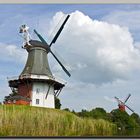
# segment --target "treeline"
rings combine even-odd
[[[71,112],[80,117],[85,118],[102,119],[106,120],[113,123],[117,125],[119,131],[120,130],[135,129],[140,128],[140,116],[136,113],[134,113],[130,115],[126,112],[125,111],[121,111],[118,109],[113,110],[109,113],[108,113],[102,108],[98,108],[100,107],[93,109],[89,111],[87,110],[81,110],[81,112],[76,112],[73,110],[71,111],[67,108],[63,110]]]

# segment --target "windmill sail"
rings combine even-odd
[[[129,107],[130,106],[125,105],[130,111],[134,112],[134,110]]]
[[[46,44],[46,48],[53,56],[60,65],[67,75],[70,77],[71,75],[68,71],[63,65],[53,52],[52,52],[50,48],[53,43],[55,43],[55,42],[60,34],[62,30],[63,29],[65,24],[66,24],[67,21],[70,16],[71,15],[68,15],[63,23],[57,33],[52,41],[48,47],[48,44],[47,43],[41,35],[34,29],[34,31],[35,33],[42,42],[42,43]]]
[[[117,101],[119,105],[121,101],[119,100],[120,99],[115,96],[116,97],[114,97]]]
[[[70,77],[71,75],[68,71],[59,60],[50,49],[50,52],[54,57],[60,65],[67,75]]]
[[[125,104],[131,95],[130,93],[124,102]]]
[[[55,43],[60,34],[64,27],[64,26],[69,18],[71,16],[69,15],[68,15],[65,20],[56,34],[49,46],[51,47],[52,44]]]
[[[42,42],[43,43],[49,45],[47,43],[41,35],[34,29],[34,31],[35,33]]]

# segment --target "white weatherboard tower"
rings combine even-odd
[[[49,87],[49,84],[45,83],[43,83],[37,82],[39,83],[35,83],[33,84],[32,97],[32,101],[31,105],[34,106],[47,107],[52,108],[56,107],[53,105],[55,105],[54,98],[54,88],[55,87],[51,86],[49,92],[48,91]],[[46,93],[48,92],[48,94],[47,99],[46,97]]]
[[[20,96],[23,96],[30,99],[30,105],[33,106],[44,107],[55,108],[55,96],[57,97],[60,93],[62,89],[65,85],[65,83],[59,80],[58,80],[53,76],[49,66],[47,54],[48,56],[48,53],[51,53],[69,77],[71,76],[69,72],[67,70],[51,50],[51,45],[56,42],[56,41],[65,25],[70,15],[68,15],[58,31],[49,46],[47,43],[39,33],[35,30],[34,31],[40,40],[41,41],[33,40],[29,40],[29,34],[27,29],[29,29],[26,25],[22,25],[20,29],[20,33],[23,33],[24,40],[24,44],[26,44],[22,47],[27,50],[28,54],[28,58],[25,66],[24,69],[20,75],[18,79],[10,80],[8,85],[12,88],[16,88],[17,91]]]

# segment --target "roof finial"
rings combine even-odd
[[[31,39],[31,37],[28,31],[29,29],[29,27],[24,24],[25,25],[21,25],[20,28],[19,33],[22,33],[22,36],[24,40],[23,45],[22,49],[23,47],[24,49],[26,45],[32,46],[31,45],[29,42]]]

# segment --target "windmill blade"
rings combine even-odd
[[[118,101],[119,99],[115,96],[114,98]]]
[[[114,98],[118,100],[120,99],[115,96]]]
[[[118,102],[118,104],[124,104],[124,102],[123,102],[118,98],[116,96],[114,97]]]
[[[50,47],[46,48],[50,50],[49,51],[54,57],[60,65],[67,75],[70,77],[71,75],[68,71],[59,60],[51,50]],[[34,29],[34,31],[39,38],[42,42],[43,43],[47,45],[48,46],[47,42],[46,42],[40,34]]]
[[[67,75],[70,77],[71,75],[68,71],[59,60],[51,50],[50,51],[50,52],[54,57],[60,65]]]
[[[124,102],[125,104],[131,95],[130,93]]]
[[[120,102],[119,98],[118,98],[115,96],[114,98],[119,102]]]
[[[134,110],[129,107],[130,106],[125,105],[128,109],[134,113]]]
[[[120,104],[120,101],[118,97],[117,99],[116,95],[114,98],[117,100],[118,104]]]
[[[64,26],[69,18],[71,16],[69,15],[68,15],[65,20],[56,34],[49,46],[51,47],[52,44],[55,43],[60,34],[64,27]]]
[[[47,43],[41,35],[34,29],[35,34],[36,34],[41,41],[43,43],[49,45]]]

